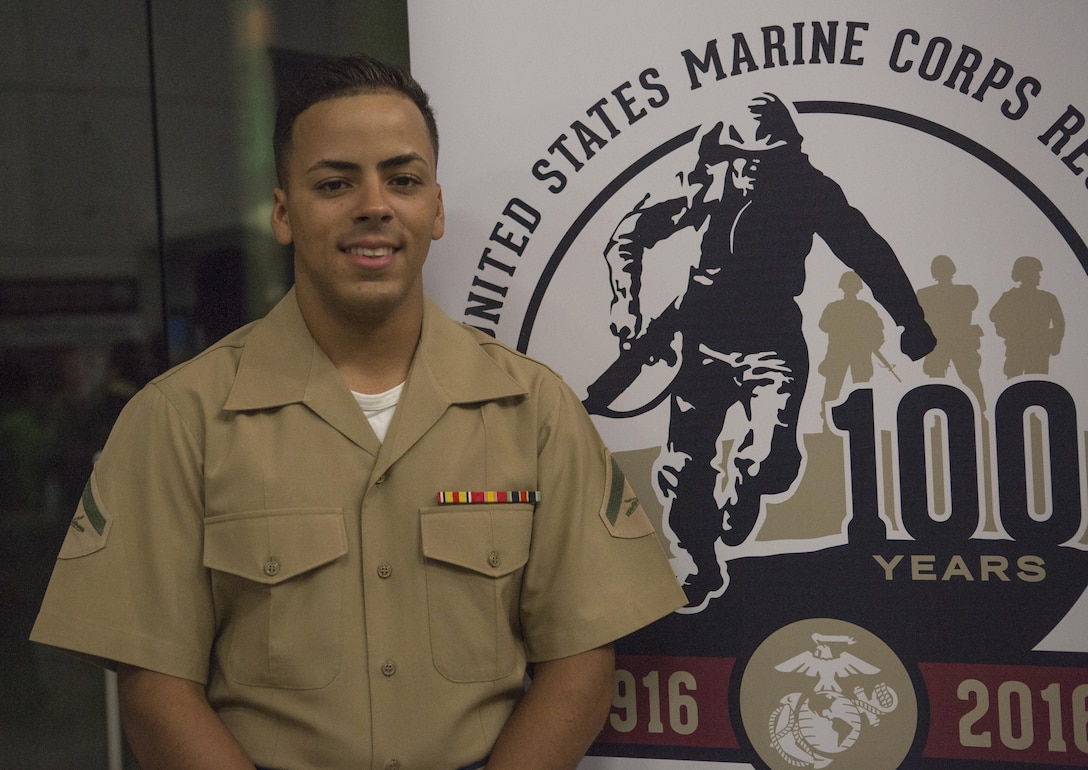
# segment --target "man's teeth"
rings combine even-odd
[[[391,255],[394,251],[393,247],[371,248],[353,247],[347,250],[351,254],[356,256],[379,257]]]

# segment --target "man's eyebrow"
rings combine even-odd
[[[420,154],[413,152],[409,152],[389,158],[378,163],[379,169],[386,170],[415,163],[422,163],[426,164],[426,159]]]
[[[328,170],[358,173],[362,169],[358,163],[333,159],[321,159],[314,163],[307,171],[308,173],[320,170]],[[410,152],[391,157],[378,163],[379,170],[387,170],[416,163],[426,163],[426,159],[418,153]]]
[[[307,173],[322,170],[328,170],[348,172],[357,172],[361,170],[360,165],[354,162],[329,159],[320,159],[307,169]]]

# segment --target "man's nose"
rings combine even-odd
[[[356,220],[374,220],[387,221],[392,218],[393,212],[388,199],[388,192],[380,180],[362,181],[357,189],[353,215]]]

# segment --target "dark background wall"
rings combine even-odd
[[[406,1],[398,0],[6,0],[0,4],[0,524],[0,660],[0,768],[121,767],[108,761],[104,676],[98,669],[25,640],[90,463],[115,410],[130,388],[264,311],[289,285],[289,254],[272,240],[268,223],[274,177],[270,143],[276,88],[296,63],[313,56],[363,51],[409,66]]]

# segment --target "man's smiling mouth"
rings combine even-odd
[[[388,247],[374,248],[352,247],[343,250],[354,256],[373,257],[378,257],[391,256],[395,251],[395,247]]]

